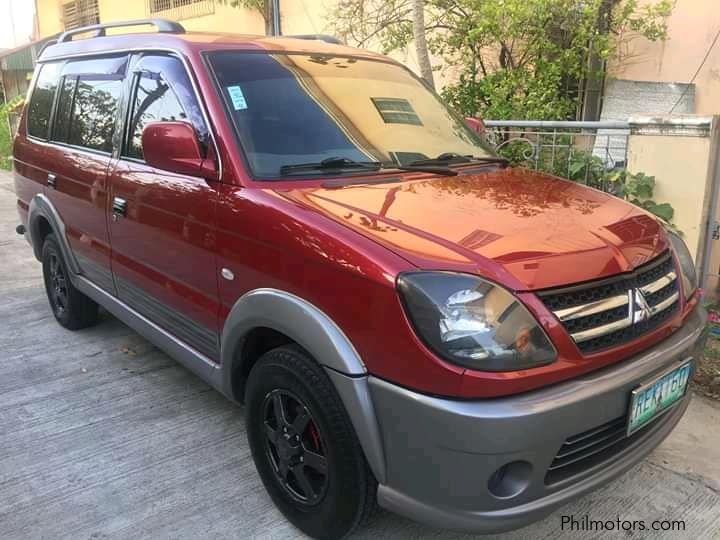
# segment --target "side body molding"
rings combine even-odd
[[[39,240],[40,236],[40,217],[45,218],[56,235],[63,256],[66,263],[73,274],[78,274],[80,270],[76,259],[68,243],[65,231],[65,225],[50,200],[44,194],[36,194],[30,201],[28,213],[28,232],[35,257],[40,261],[42,260],[42,244]]]
[[[325,369],[339,394],[347,411],[369,464],[379,483],[385,483],[385,463],[381,435],[367,381],[368,374],[365,366],[352,344],[339,327],[322,311],[308,302],[290,293],[275,289],[264,288],[250,291],[236,301],[224,325],[221,343],[221,362],[223,369],[223,388],[226,395],[233,397],[233,375],[241,368],[242,356],[236,353],[241,350],[244,338],[252,329],[260,327],[269,328],[282,333],[292,339],[310,353]]]

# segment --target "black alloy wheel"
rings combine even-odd
[[[370,469],[341,398],[325,370],[300,345],[288,344],[265,352],[251,369],[244,394],[246,428],[253,458],[261,479],[274,503],[292,523],[310,537],[325,540],[344,538],[368,520],[375,507],[377,482]]]
[[[49,282],[48,294],[52,309],[57,318],[63,318],[68,307],[68,301],[69,297],[68,290],[68,281],[57,253],[54,252],[49,255]]]
[[[53,314],[56,320],[64,327],[71,330],[77,330],[91,326],[98,321],[98,304],[82,293],[75,287],[56,237],[52,232],[45,237],[42,251],[43,277],[47,296]]]
[[[274,390],[265,397],[263,406],[267,456],[272,464],[278,482],[287,493],[300,504],[311,506],[321,501],[327,491],[328,479],[327,459],[324,453],[324,446],[318,427],[306,405],[297,396],[286,390]]]

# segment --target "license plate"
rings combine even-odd
[[[627,433],[629,435],[641,428],[666,411],[676,403],[685,395],[692,370],[692,359],[664,373],[652,381],[633,390],[631,395]]]

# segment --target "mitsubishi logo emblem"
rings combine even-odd
[[[641,290],[642,289],[632,289],[628,290],[629,316],[634,324],[644,321],[652,316],[652,310]]]

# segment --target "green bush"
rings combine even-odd
[[[0,170],[11,170],[11,161],[10,159],[12,151],[12,141],[8,121],[7,104],[0,105]]]

